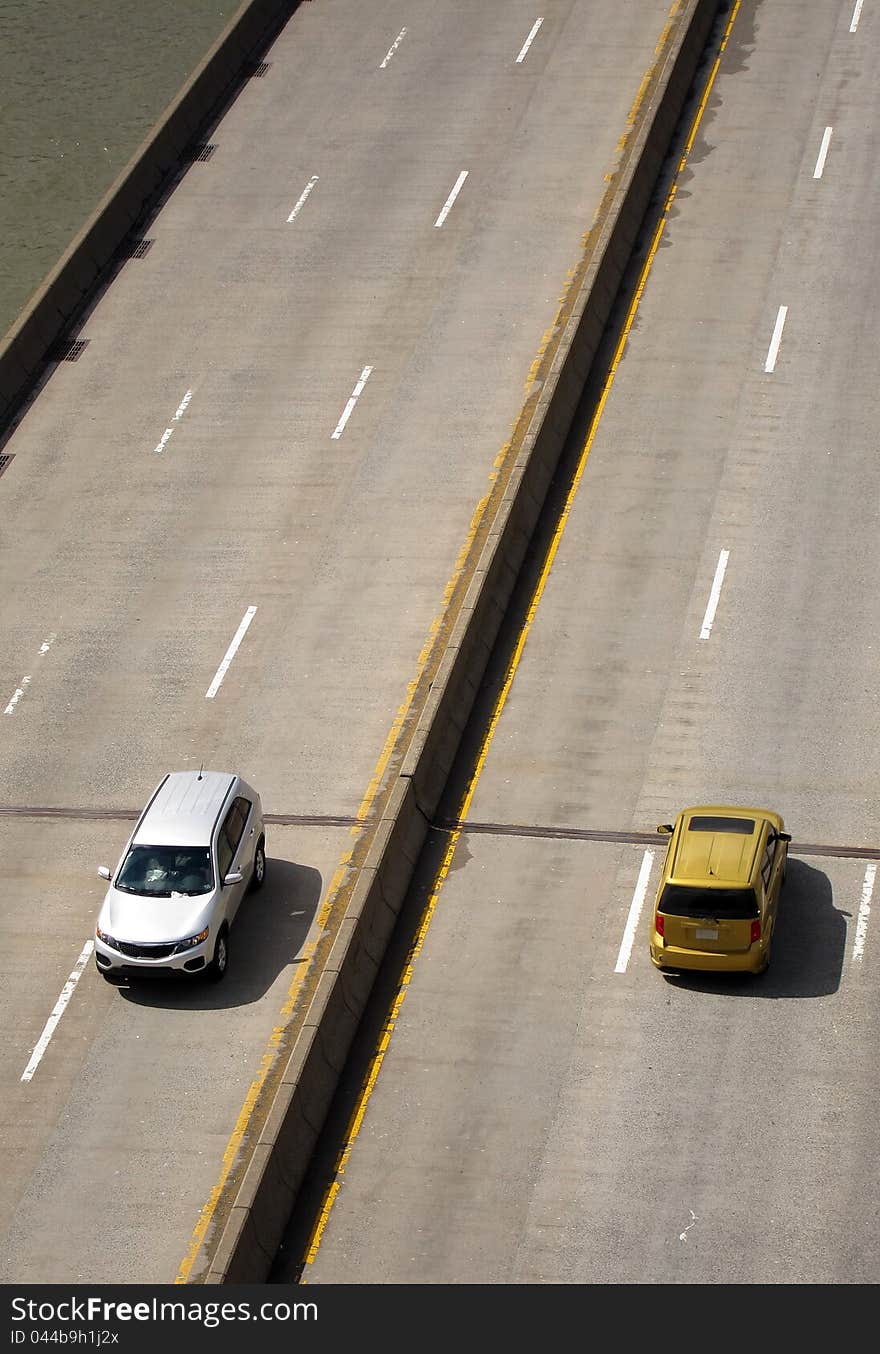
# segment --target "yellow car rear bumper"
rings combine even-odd
[[[650,944],[650,955],[653,965],[660,970],[671,971],[741,972],[758,973],[765,969],[767,946],[756,941],[748,950],[733,952],[705,951],[662,945]]]

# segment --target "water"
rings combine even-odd
[[[176,94],[237,10],[240,0],[0,0],[0,336],[5,334]]]

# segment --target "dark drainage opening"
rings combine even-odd
[[[213,155],[216,149],[216,145],[211,143],[202,143],[194,146],[185,153],[185,160],[192,163],[208,161]]]
[[[1,476],[13,459],[14,453],[8,454],[4,453],[0,453],[0,474]]]
[[[49,351],[48,360],[53,362],[68,361],[72,362],[78,360],[91,340],[85,339],[67,340],[61,341]]]
[[[246,69],[246,74],[250,77],[264,77],[270,68],[272,63],[267,61],[260,61],[250,64]]]
[[[120,257],[124,259],[139,259],[144,257],[152,247],[154,242],[152,238],[131,239],[124,243],[120,250]]]

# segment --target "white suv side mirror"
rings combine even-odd
[[[97,874],[102,878],[109,881],[111,878],[111,872],[108,866],[102,865],[97,866]]]

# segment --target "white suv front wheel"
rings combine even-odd
[[[204,972],[210,981],[219,981],[223,979],[227,971],[229,956],[229,948],[228,931],[225,923],[219,933],[215,945],[213,959]]]
[[[261,836],[255,851],[253,871],[250,884],[252,891],[258,891],[264,883],[266,871],[265,844],[264,840]]]

